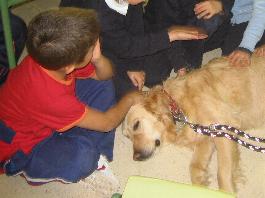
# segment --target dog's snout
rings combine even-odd
[[[146,160],[151,157],[152,153],[153,152],[150,153],[138,151],[134,151],[133,158],[133,160],[138,161],[142,161]]]
[[[136,161],[140,161],[141,157],[141,153],[137,152],[134,152],[133,157],[134,160]]]

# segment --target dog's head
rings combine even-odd
[[[157,149],[164,144],[168,142],[173,142],[176,136],[175,125],[170,111],[169,110],[169,101],[167,97],[161,91],[161,87],[156,87],[151,90],[145,97],[142,103],[133,106],[128,113],[124,121],[123,126],[123,134],[131,140],[133,144],[134,154],[133,156],[134,160],[143,160],[147,159],[152,156]]]

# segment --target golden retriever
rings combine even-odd
[[[208,185],[207,171],[210,160],[215,149],[217,151],[218,169],[217,175],[219,188],[229,192],[235,192],[236,188],[235,183],[235,178],[238,168],[239,157],[238,144],[235,143],[225,138],[213,138],[196,133],[187,125],[182,126],[174,122],[169,108],[170,98],[163,92],[163,88],[173,98],[181,110],[191,123],[197,123],[203,125],[208,125],[216,123],[231,125],[244,131],[262,126],[265,121],[265,58],[253,57],[251,61],[251,66],[237,68],[230,66],[225,56],[211,61],[206,65],[183,76],[166,80],[162,86],[155,86],[147,92],[142,102],[133,106],[128,113],[123,124],[123,133],[133,142],[134,156],[134,160],[144,160],[152,156],[156,149],[166,143],[170,143],[191,148],[194,152],[190,166],[190,173],[192,183],[200,185]]]

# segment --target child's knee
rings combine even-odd
[[[75,159],[75,161],[71,162],[66,169],[66,173],[69,173],[69,177],[68,179],[73,182],[77,182],[82,179],[87,177],[90,175],[97,169],[98,165],[99,153],[86,153],[86,155],[80,154]]]
[[[218,28],[224,21],[224,16],[220,15],[216,15],[211,18],[206,20],[203,19],[199,20],[198,21],[198,26],[201,27],[207,32],[208,36],[214,33]]]

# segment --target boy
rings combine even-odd
[[[115,105],[114,88],[110,79],[113,73],[111,64],[101,53],[98,39],[99,33],[99,26],[94,11],[74,8],[63,8],[56,10],[51,10],[38,14],[30,23],[28,29],[28,38],[26,44],[29,55],[23,60],[21,64],[11,71],[6,82],[0,89],[0,96],[1,100],[0,109],[0,161],[4,172],[8,175],[22,174],[31,184],[44,183],[57,180],[67,183],[77,182],[93,173],[98,168],[104,169],[107,165],[99,156],[104,155],[110,162],[113,157],[114,128],[120,123],[129,109],[141,96],[136,92],[130,93],[123,98]],[[97,165],[103,162],[101,168]],[[75,81],[75,77],[80,79]]]

